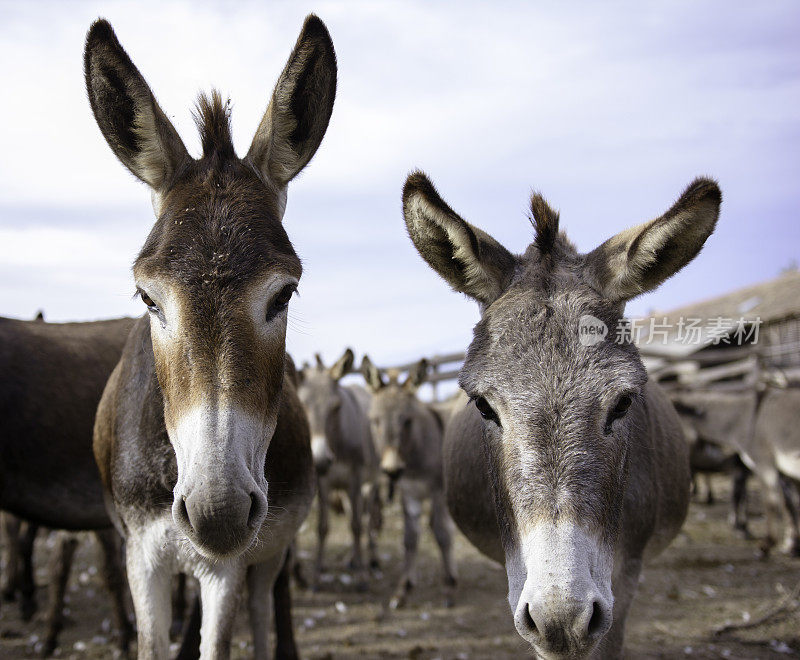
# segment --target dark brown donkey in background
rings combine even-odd
[[[245,581],[257,659],[269,656],[267,635],[271,588],[290,544],[309,509],[315,490],[308,424],[296,392],[293,369],[285,353],[287,310],[301,274],[301,266],[282,224],[289,183],[313,157],[328,126],[336,90],[336,58],[327,28],[315,15],[307,18],[245,159],[235,156],[228,113],[218,94],[200,98],[197,122],[201,132],[202,157],[193,159],[106,21],[98,20],[88,32],[85,54],[86,83],[93,112],[104,137],[121,162],[151,188],[157,220],[133,267],[136,285],[149,314],[137,323],[104,392],[95,424],[94,447],[112,517],[127,540],[127,570],[136,612],[139,658],[165,658],[168,652],[170,576],[179,570],[192,574],[199,580],[202,603],[201,656],[228,658],[234,620]]]
[[[92,452],[92,431],[96,409],[106,382],[119,357],[134,320],[126,318],[99,322],[58,324],[0,318],[0,484],[0,508],[35,524],[57,529],[96,530],[105,556],[106,576],[114,598],[121,648],[126,649],[133,631],[124,608],[124,577],[117,553],[116,534],[105,508],[101,482]],[[47,654],[54,649],[61,623],[61,601],[52,595],[43,651]],[[63,576],[54,576],[52,588],[66,580],[68,562],[62,561]],[[31,574],[29,588],[34,589]]]
[[[415,172],[407,179],[402,200],[408,232],[419,253],[452,287],[478,301],[482,313],[460,374],[459,385],[475,401],[448,423],[443,453],[448,506],[458,526],[478,549],[506,566],[511,610],[517,630],[543,658],[619,657],[622,652],[625,619],[638,582],[643,560],[661,551],[679,531],[688,509],[690,478],[687,450],[678,417],[662,389],[649,382],[635,345],[621,332],[625,301],[656,287],[695,257],[716,225],[722,195],[713,180],[697,179],[665,215],[615,236],[588,254],[580,254],[558,228],[559,217],[538,194],[532,197],[531,208],[537,236],[523,255],[514,255],[486,233],[462,220],[440,197],[425,175]]]

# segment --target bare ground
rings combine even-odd
[[[438,551],[427,528],[423,534],[419,562],[419,582],[405,609],[387,614],[384,607],[391,594],[402,564],[402,520],[396,504],[387,514],[380,550],[384,572],[361,593],[344,567],[349,549],[349,533],[346,518],[333,515],[328,554],[330,570],[319,594],[294,588],[296,632],[302,657],[312,659],[342,658],[497,659],[528,657],[528,650],[514,630],[505,596],[505,572],[481,556],[459,535],[455,541],[460,577],[455,608],[443,607]],[[715,636],[712,630],[727,623],[754,620],[773,607],[800,582],[800,561],[776,553],[768,562],[758,558],[757,543],[735,537],[727,522],[727,501],[711,505],[693,503],[683,532],[663,555],[647,567],[628,622],[627,657],[647,659],[687,657],[706,658],[775,658],[800,657],[800,610],[791,611],[752,629]],[[109,605],[96,565],[100,554],[89,537],[79,549],[69,587],[68,620],[57,655],[64,658],[114,658]],[[37,657],[37,644],[45,633],[40,613],[30,624],[21,622],[16,603],[0,604],[0,658]],[[44,536],[37,543],[37,582],[41,610],[46,599],[48,541]],[[249,637],[245,612],[240,612],[232,657],[250,657]],[[313,513],[300,536],[300,556],[308,574],[310,570],[310,553],[315,543]],[[720,496],[728,496],[727,482],[721,478],[714,482]],[[756,534],[763,533],[763,520],[756,517],[751,526]],[[752,509],[759,509],[756,497]]]

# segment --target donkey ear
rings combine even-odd
[[[353,351],[349,348],[347,348],[342,356],[329,370],[330,376],[335,380],[339,380],[349,372],[354,362],[355,357]]]
[[[178,134],[157,103],[148,85],[119,42],[110,24],[105,19],[97,19],[87,34],[84,56],[84,73],[90,104],[96,120],[109,146],[122,163],[136,176],[157,191],[162,189],[176,170],[191,158]]]
[[[491,236],[463,220],[443,201],[431,182],[423,172],[416,171],[407,178],[403,191],[403,210],[408,233],[418,252],[428,264],[456,290],[466,294],[486,307],[500,296],[509,283],[516,261],[515,257]]]
[[[257,130],[247,156],[256,167],[270,180],[283,188],[306,166],[317,150],[327,129],[332,111],[336,92],[337,70],[336,59],[332,41],[325,25],[317,16],[310,14],[306,19],[293,51],[277,83],[268,107]]]
[[[427,378],[429,367],[427,359],[423,358],[409,369],[408,375],[403,385],[406,389],[416,390],[424,383]]]
[[[360,370],[368,386],[375,392],[386,386],[379,369],[372,363],[368,356],[365,355],[362,360]]]
[[[585,274],[590,284],[611,301],[622,302],[655,288],[690,262],[699,252],[714,229],[718,218],[721,201],[721,192],[715,181],[705,178],[698,178],[687,188],[673,207],[660,217],[622,232],[604,243],[587,255]]]

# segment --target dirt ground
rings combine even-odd
[[[514,630],[505,594],[505,571],[479,555],[460,534],[455,541],[460,577],[455,608],[444,609],[437,549],[427,528],[421,543],[419,583],[406,608],[386,616],[383,610],[398,577],[402,559],[401,518],[397,503],[388,512],[380,544],[383,575],[371,581],[367,593],[360,593],[344,566],[349,548],[349,533],[346,518],[334,514],[329,542],[329,572],[318,594],[294,588],[295,622],[301,656],[308,659],[375,658],[450,659],[483,658],[500,659],[530,657],[529,650]],[[754,620],[775,606],[800,583],[800,560],[777,554],[766,562],[758,558],[756,542],[736,538],[727,522],[727,481],[719,477],[713,482],[721,500],[712,505],[693,503],[683,532],[663,555],[646,568],[628,623],[626,650],[627,658],[773,658],[800,657],[800,610],[792,611],[763,625],[715,637],[712,630],[727,623]],[[69,588],[68,621],[56,656],[64,658],[115,658],[108,600],[97,569],[98,549],[89,536],[78,551]],[[31,623],[22,623],[15,603],[0,604],[0,658],[34,658],[44,630],[40,612]],[[36,547],[38,598],[42,610],[46,598],[48,541],[43,535]],[[301,532],[299,555],[308,575],[315,538],[313,513]],[[251,654],[245,613],[240,611],[232,656],[245,659]],[[751,527],[756,534],[763,533],[764,519],[755,515]],[[759,510],[757,496],[751,499],[753,511]]]

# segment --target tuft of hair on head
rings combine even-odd
[[[536,232],[534,242],[542,254],[546,254],[552,251],[559,231],[559,213],[551,208],[542,195],[535,191],[532,195],[530,204],[531,216],[531,221]]]
[[[223,159],[235,157],[235,152],[232,139],[230,120],[230,100],[223,101],[219,90],[213,89],[210,96],[201,93],[196,104],[196,110],[193,114],[195,122],[200,133],[203,157],[208,158],[216,156]]]

